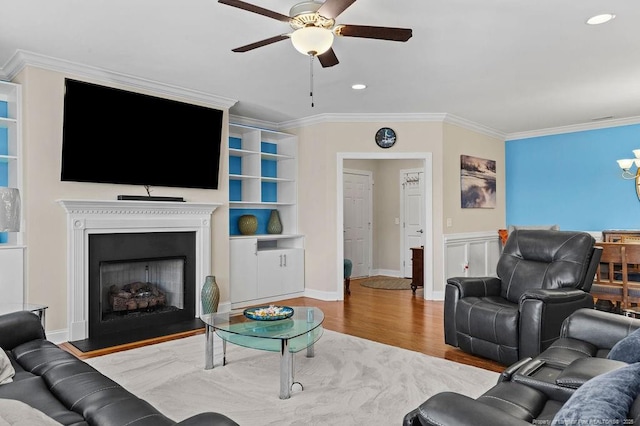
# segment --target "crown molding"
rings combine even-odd
[[[593,122],[577,124],[537,130],[522,132],[511,133],[506,135],[506,140],[515,140],[554,135],[593,130],[630,125],[640,124],[640,116],[606,120],[601,120]]]
[[[244,117],[232,114],[229,114],[229,122],[235,124],[236,124],[263,129],[267,129],[280,130],[278,123],[262,120]]]
[[[497,130],[491,128],[451,114],[445,114],[443,122],[454,125],[483,134],[487,136],[503,140],[504,141],[506,137],[506,134]]]
[[[488,127],[454,115],[446,113],[396,113],[374,114],[323,114],[307,117],[302,119],[283,122],[277,124],[279,130],[302,127],[318,124],[327,123],[352,122],[434,122],[447,123],[471,130],[482,134],[504,140],[506,135],[503,133]]]
[[[16,77],[26,66],[30,66],[63,73],[77,75],[83,77],[111,83],[116,83],[166,96],[173,96],[208,105],[215,108],[228,109],[237,103],[237,100],[213,95],[207,93],[166,84],[134,76],[102,69],[21,50],[17,50],[2,69],[2,75],[9,81]]]
[[[442,122],[446,114],[438,113],[392,113],[370,114],[348,113],[330,113],[316,115],[294,120],[277,123],[279,129],[297,128],[326,123],[366,122]]]

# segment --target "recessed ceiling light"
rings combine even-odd
[[[606,14],[602,14],[593,16],[586,21],[587,24],[592,25],[597,25],[605,23],[610,21],[615,18],[616,15],[609,13],[604,13]]]
[[[352,85],[352,89],[357,90],[362,90],[366,88],[367,86],[365,84],[357,83],[359,84],[354,84]]]

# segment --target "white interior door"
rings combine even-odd
[[[411,170],[401,170],[401,177],[402,209],[402,258],[402,272],[405,277],[412,277],[412,247],[419,247],[424,245],[424,219],[425,215],[424,208],[424,171],[413,169]]]
[[[344,257],[352,261],[353,267],[351,277],[366,277],[370,275],[371,266],[372,234],[371,219],[372,215],[371,188],[372,176],[370,172],[352,171],[345,171],[343,175],[344,237]]]

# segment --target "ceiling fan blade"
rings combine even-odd
[[[412,29],[385,27],[369,26],[355,25],[338,25],[334,31],[337,36],[341,36],[367,38],[405,42],[412,37]]]
[[[322,54],[317,56],[318,59],[323,68],[331,67],[338,64],[340,62],[339,61],[333,49],[331,48]]]
[[[289,35],[285,34],[281,34],[283,35],[279,35],[243,46],[231,50],[234,52],[245,52],[264,46],[280,41],[284,40],[289,38]]]
[[[355,2],[357,0],[326,0],[323,5],[319,8],[317,12],[322,16],[329,18],[334,19]]]
[[[261,7],[257,6],[238,0],[218,0],[218,2],[224,4],[248,11],[265,16],[281,21],[286,22],[290,22],[290,17]]]

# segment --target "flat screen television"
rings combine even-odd
[[[191,188],[218,189],[218,185],[223,111],[215,109],[93,84],[66,78],[65,83],[61,181],[91,182]]]

